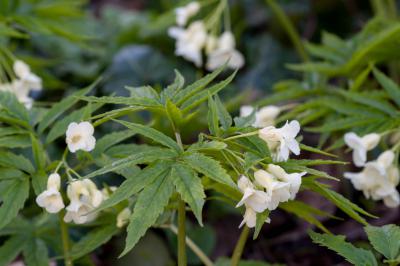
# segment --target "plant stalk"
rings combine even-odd
[[[249,228],[245,225],[240,235],[239,239],[236,244],[231,260],[231,266],[238,266],[239,262],[243,252],[244,247],[246,243],[249,233]]]
[[[70,246],[69,241],[70,243],[69,237],[67,224],[64,222],[63,217],[64,212],[60,212],[59,215],[59,219],[61,232],[63,248],[64,258],[64,262],[65,266],[73,266],[73,262],[70,256],[69,252]]]
[[[196,255],[202,262],[205,266],[211,266],[215,265],[213,263],[203,251],[188,237],[186,237],[186,244]],[[171,224],[169,227],[171,231],[177,235],[178,233],[178,229],[175,225]]]
[[[275,15],[282,26],[288,35],[294,46],[298,54],[304,62],[310,61],[301,39],[293,24],[287,16],[282,9],[275,1],[276,0],[266,0],[266,2],[272,10]]]
[[[181,199],[179,199],[178,208],[178,266],[186,266],[187,264],[186,243],[186,238],[185,219],[186,219],[185,214],[185,202]]]

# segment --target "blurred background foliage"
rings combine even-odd
[[[38,103],[45,105],[49,102],[58,101],[76,90],[85,87],[99,76],[103,77],[101,84],[94,93],[98,95],[127,95],[126,85],[133,86],[151,85],[159,89],[172,82],[175,67],[184,75],[188,83],[207,72],[174,55],[174,41],[167,36],[167,28],[174,24],[174,8],[186,1],[158,0],[0,0],[0,64],[4,67],[10,66],[14,56],[27,62],[37,74],[43,78],[45,89],[34,96]],[[398,66],[394,62],[399,56],[400,24],[394,21],[395,13],[385,17],[375,1],[355,0],[285,0],[276,1],[290,18],[306,43],[305,47],[310,60],[304,62],[297,53],[281,24],[265,1],[261,0],[230,0],[232,28],[236,38],[238,49],[244,54],[246,61],[245,67],[239,71],[234,81],[222,96],[230,110],[236,112],[241,104],[256,102],[261,105],[294,100],[313,101],[316,95],[331,95],[331,87],[350,89],[369,76],[373,68],[371,63],[384,63],[392,77],[398,78]],[[338,257],[312,244],[306,232],[307,225],[279,210],[271,216],[272,222],[255,242],[249,241],[243,258],[295,265],[330,265],[343,261]],[[119,261],[114,259],[123,245],[123,238],[117,238],[96,251],[90,260],[84,257],[78,265],[173,265],[176,238],[162,229],[158,229],[146,235],[132,252]],[[188,235],[212,258],[228,257],[239,234],[237,227],[241,218],[233,208],[211,200],[204,213],[208,226],[201,228],[189,226]],[[301,105],[282,117],[282,120],[299,116],[303,124],[313,124],[316,133],[321,133],[320,147],[324,145],[328,137],[321,128],[327,120],[335,122],[336,116],[322,118],[327,104],[320,101],[305,106]],[[347,234],[351,240],[364,240],[363,230],[353,221],[331,220],[325,222],[334,233]],[[381,223],[399,223],[399,210],[389,212],[383,206],[364,201],[364,206],[382,217]],[[335,215],[341,215],[331,204],[321,201],[315,195],[301,194],[302,200]],[[348,182],[340,189],[348,198],[359,199],[358,195],[351,191]],[[317,135],[310,133],[305,141],[317,144]],[[204,128],[205,121],[198,121],[199,126],[188,128],[189,132]],[[300,117],[307,107],[318,115]],[[190,265],[200,265],[195,256],[189,254]],[[340,171],[332,168],[323,170],[331,171],[333,175]],[[218,265],[228,265],[226,260],[220,259]],[[268,265],[261,263],[244,264],[249,266]],[[336,95],[340,103],[346,95]],[[343,143],[329,143],[338,147]],[[112,128],[101,128],[107,132]]]

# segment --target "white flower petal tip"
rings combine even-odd
[[[262,128],[275,125],[275,120],[279,114],[280,114],[281,110],[278,106],[274,106],[272,105],[270,106],[266,106],[259,109],[255,114],[255,121],[252,126],[258,128]],[[246,117],[252,114],[254,110],[255,109],[251,106],[242,106],[240,109],[240,116],[242,117]]]
[[[66,133],[66,142],[70,151],[70,152],[74,153],[79,150],[83,150],[88,152],[93,150],[95,148],[96,140],[94,136],[93,137],[94,131],[94,127],[88,122],[84,122],[78,123],[74,122],[69,124]]]
[[[267,144],[270,150],[273,154],[274,160],[279,162],[288,160],[290,152],[294,153],[296,155],[300,155],[300,149],[299,144],[295,138],[300,131],[300,125],[298,121],[294,120],[290,122],[287,122],[283,127],[279,128],[272,126],[268,126],[263,128],[259,130],[259,137],[264,140]]]
[[[190,18],[196,15],[199,11],[201,7],[199,3],[197,2],[191,2],[186,5],[187,6],[180,7],[175,9],[176,18],[176,22],[178,25],[179,26],[185,26]]]
[[[367,152],[375,148],[379,143],[380,139],[380,135],[375,133],[368,134],[363,137],[359,137],[356,133],[352,132],[351,132],[344,134],[344,140],[347,146],[351,148],[353,150],[353,154],[352,155],[354,164],[359,167],[364,166],[367,160]]]
[[[62,197],[59,191],[60,187],[60,176],[56,173],[54,173],[49,176],[47,183],[47,189],[37,196],[36,201],[36,202],[40,207],[45,208],[47,212],[52,213],[57,213],[65,207]]]

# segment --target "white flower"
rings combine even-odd
[[[254,211],[258,212],[262,212],[267,209],[267,204],[268,195],[264,191],[256,190],[251,182],[247,177],[242,175],[239,179],[238,182],[238,186],[240,190],[243,194],[243,196],[241,200],[236,206],[237,207],[244,205],[253,209]]]
[[[40,77],[31,72],[30,68],[27,64],[20,60],[16,60],[14,63],[13,68],[14,72],[21,82],[23,82],[25,87],[29,90],[41,90],[42,88],[42,81]]]
[[[267,205],[267,209],[271,211],[277,208],[280,202],[284,202],[288,201],[291,197],[290,188],[290,183],[280,180],[269,172],[263,170],[259,170],[254,173],[255,179],[258,185],[259,185],[266,189],[268,196]]]
[[[103,196],[103,200],[107,200],[110,196],[111,194],[117,190],[117,187],[115,186],[112,186],[108,187],[104,187],[101,191],[101,192]]]
[[[131,211],[129,208],[124,208],[117,216],[117,226],[118,228],[122,228],[124,225],[128,223],[130,217],[132,212]]]
[[[269,126],[259,130],[259,137],[264,140],[267,144],[271,152],[273,153],[275,161],[284,161],[288,160],[290,151],[296,155],[300,155],[300,150],[298,142],[295,138],[300,130],[300,125],[298,121],[294,120],[289,123],[288,122],[281,128],[277,128],[273,126]]]
[[[83,122],[79,123],[72,122],[74,123],[70,123],[66,132],[66,142],[68,145],[68,149],[73,153],[79,150],[89,151],[93,150],[95,146],[96,140],[93,135],[94,131],[94,127],[88,122]]]
[[[206,68],[211,71],[216,69],[221,66],[227,63],[228,67],[235,69],[241,68],[244,64],[244,57],[240,52],[235,49],[235,42],[233,34],[229,31],[226,31],[219,37],[217,46],[214,51],[210,51],[208,54],[208,59],[207,63]]]
[[[358,173],[352,173],[348,172],[344,173],[344,177],[350,179],[352,183],[357,190],[361,190],[366,198],[371,198],[374,200],[383,200],[387,207],[396,207],[400,205],[399,194],[395,187],[399,184],[399,169],[393,164],[395,156],[392,150],[388,150],[381,154],[376,161],[368,162],[365,165],[364,169]]]
[[[349,132],[344,135],[344,140],[347,145],[352,149],[353,149],[353,160],[355,165],[359,167],[364,165],[367,159],[367,151],[369,151],[375,148],[378,144],[380,140],[380,135],[375,133],[365,135],[365,136],[361,138],[358,136],[353,132]]]
[[[175,55],[184,57],[187,60],[193,62],[199,68],[202,64],[202,55],[201,51],[205,44],[207,39],[207,35],[205,27],[203,21],[196,21],[191,23],[186,30],[182,28],[178,27],[170,27],[168,33],[171,37],[176,39],[176,44]]]
[[[181,7],[175,9],[176,19],[176,23],[180,26],[184,26],[191,17],[197,14],[200,9],[201,5],[197,2],[191,2],[185,6]]]
[[[47,189],[37,196],[36,201],[37,204],[41,207],[45,208],[47,212],[52,213],[57,213],[62,209],[65,207],[61,195],[59,191],[60,187],[60,182],[61,182],[59,174],[55,173],[54,173],[49,176],[47,183]]]
[[[286,182],[290,184],[289,190],[290,194],[290,199],[295,199],[295,197],[298,192],[302,182],[302,176],[306,175],[307,173],[308,172],[294,173],[289,174],[285,172],[285,171],[282,167],[273,164],[269,164],[266,170],[279,180]]]
[[[252,126],[257,128],[261,128],[274,125],[276,117],[280,114],[281,111],[279,107],[271,105],[272,106],[266,106],[259,109],[255,114],[255,121]],[[240,109],[240,115],[241,117],[245,117],[251,115],[255,109],[251,106],[249,106],[245,105],[247,106],[242,106]]]
[[[95,219],[97,215],[93,210],[100,205],[103,200],[103,195],[101,191],[97,189],[96,185],[92,181],[88,179],[82,180],[75,180],[70,183],[67,188],[67,195],[70,200],[70,204],[66,208],[67,212],[64,218],[64,222],[70,222],[72,221],[77,224],[81,224],[89,222]]]

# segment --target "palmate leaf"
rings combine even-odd
[[[377,262],[372,252],[364,249],[355,247],[350,243],[346,242],[344,236],[336,235],[338,236],[327,234],[320,234],[310,231],[309,234],[313,241],[313,242],[326,247],[336,252],[340,255],[344,257],[347,261],[354,265],[359,266],[378,266]]]
[[[98,207],[95,211],[100,211],[113,206],[137,193],[161,176],[165,176],[163,175],[171,169],[172,162],[164,161],[160,161],[148,166],[137,174],[129,178],[122,183],[113,194]]]
[[[154,141],[172,149],[173,149],[178,152],[181,152],[182,150],[176,142],[172,139],[161,132],[150,127],[135,123],[128,122],[120,120],[113,120],[116,122],[120,123],[134,132],[142,135],[153,140]]]
[[[111,172],[115,172],[122,169],[133,165],[145,163],[149,163],[153,162],[157,160],[166,160],[174,158],[177,154],[173,151],[169,149],[154,147],[148,147],[148,149],[133,154],[127,157],[113,162],[109,165],[107,165],[83,177],[84,178],[92,178],[99,175],[105,174]]]
[[[199,153],[184,154],[183,160],[186,164],[200,173],[206,176],[215,181],[229,186],[233,188],[237,188],[235,184],[227,173],[225,169],[221,166],[219,162],[203,154]]]
[[[24,261],[25,262],[27,266],[38,266],[49,265],[48,249],[47,248],[46,244],[43,240],[39,238],[31,237],[26,243],[23,249]]]
[[[366,226],[365,229],[369,240],[375,249],[382,254],[389,260],[395,260],[400,254],[400,227],[393,224],[383,226],[379,227],[371,226]]]
[[[177,163],[172,166],[171,177],[177,191],[181,196],[184,201],[190,206],[196,218],[202,227],[202,207],[203,209],[205,195],[203,186],[200,179],[195,171],[185,165],[180,163]]]
[[[70,255],[73,259],[77,259],[85,255],[90,253],[96,249],[110,240],[112,236],[116,234],[119,230],[115,224],[111,224],[92,230],[81,239],[73,245],[70,251]]]
[[[84,95],[88,93],[98,84],[99,80],[97,80],[87,88],[80,90],[71,95],[57,103],[52,106],[45,115],[39,124],[39,125],[38,129],[39,133],[43,133],[44,130],[59,117],[67,110],[80,100],[77,98]]]
[[[2,204],[0,207],[0,217],[3,217],[0,221],[0,229],[7,225],[12,219],[16,217],[19,211],[19,210],[23,208],[25,202],[29,195],[29,181],[28,177],[23,179],[20,179],[9,181],[7,188],[3,190],[1,196]]]
[[[139,195],[132,214],[130,218],[130,222],[127,228],[127,235],[125,248],[120,257],[124,255],[135,246],[139,239],[144,235],[148,228],[153,225],[168,203],[171,196],[174,190],[170,174],[170,170],[146,187]]]

